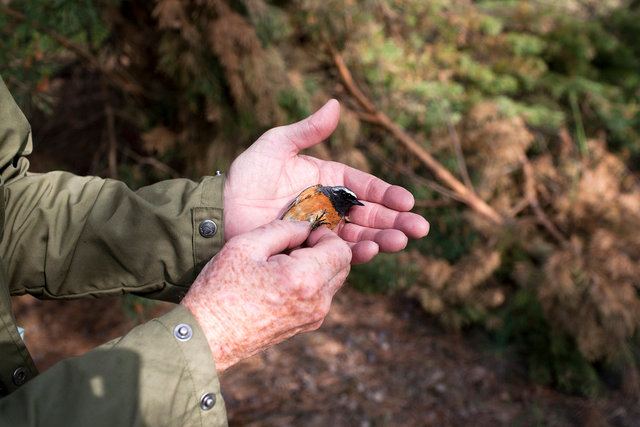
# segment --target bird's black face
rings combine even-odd
[[[364,204],[357,200],[357,198],[354,192],[347,188],[342,186],[324,186],[319,188],[331,201],[334,207],[340,216],[341,217],[345,216],[350,208],[354,205],[364,206]]]

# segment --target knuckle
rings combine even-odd
[[[223,247],[218,255],[222,259],[226,259],[239,253],[243,253],[244,241],[240,236],[236,236],[228,241]]]
[[[343,265],[347,266],[351,266],[350,265],[353,255],[352,250],[346,242],[343,242],[342,249],[342,253],[341,258],[343,262]]]
[[[329,312],[330,306],[331,301],[326,301],[324,297],[317,306],[313,312],[310,320],[314,323],[317,323],[319,327],[327,316]]]
[[[353,255],[351,249],[347,243],[340,238],[336,238],[338,239],[335,244],[330,253],[330,259],[332,263],[336,268],[340,268],[350,264]]]
[[[318,279],[311,279],[307,280],[302,280],[298,281],[295,285],[295,290],[296,294],[301,300],[305,301],[309,301],[314,299],[317,295],[318,287],[316,283]]]
[[[321,280],[314,278],[310,278],[297,281],[294,285],[295,293],[297,297],[300,301],[310,302],[316,299],[321,288]]]
[[[280,272],[282,281],[287,284],[290,292],[294,294],[297,298],[304,299],[308,298],[308,281],[306,280],[304,275],[300,274],[297,269],[289,268],[284,270]]]
[[[275,139],[279,137],[282,132],[283,125],[278,127],[275,127],[270,129],[263,133],[261,137],[260,136],[260,140],[266,140]]]

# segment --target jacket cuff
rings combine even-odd
[[[223,197],[223,193],[225,174],[202,178],[202,183],[201,202],[201,206],[192,208],[192,237],[194,264],[196,275],[213,256],[221,249],[225,242],[224,234]]]
[[[203,332],[188,309],[178,306],[170,312],[133,329],[127,335],[111,341],[83,355],[63,360],[0,400],[0,425],[38,425],[147,426],[214,426],[227,425],[226,412],[213,357]]]
[[[129,351],[136,354],[139,365],[138,384],[137,408],[144,420],[144,425],[187,425],[218,426],[227,424],[226,411],[214,360],[204,333],[194,317],[188,309],[178,305],[167,313],[135,328],[123,337],[106,344],[107,349],[113,343],[109,350],[118,352]]]
[[[226,410],[212,354],[203,331],[189,310],[181,306],[177,306],[165,315],[148,322],[148,326],[142,325],[140,329],[160,329],[156,331],[144,331],[148,347],[143,348],[142,360],[148,359],[151,367],[147,380],[141,378],[141,402],[143,414],[155,413],[158,417],[146,416],[144,421],[149,421],[151,425],[163,425],[168,420],[178,420],[180,425],[198,425],[215,426],[227,424]],[[162,409],[171,409],[168,414]],[[166,386],[176,384],[174,388]],[[148,411],[143,407],[148,404]]]

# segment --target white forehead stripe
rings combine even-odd
[[[341,190],[351,195],[356,199],[357,199],[357,197],[355,193],[351,190],[343,186],[338,186],[334,188],[338,189],[336,190]]]

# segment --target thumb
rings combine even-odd
[[[238,236],[234,239],[247,241],[251,248],[251,254],[247,254],[252,258],[262,260],[266,260],[271,256],[282,252],[287,249],[299,246],[306,240],[310,233],[310,224],[305,221],[298,221],[294,222],[279,220],[274,220],[253,230]]]
[[[298,122],[271,130],[269,133],[274,132],[266,139],[272,144],[278,146],[273,148],[279,151],[283,151],[296,154],[299,151],[319,143],[331,135],[337,126],[340,115],[340,105],[337,100],[331,99],[322,107],[312,115]]]

